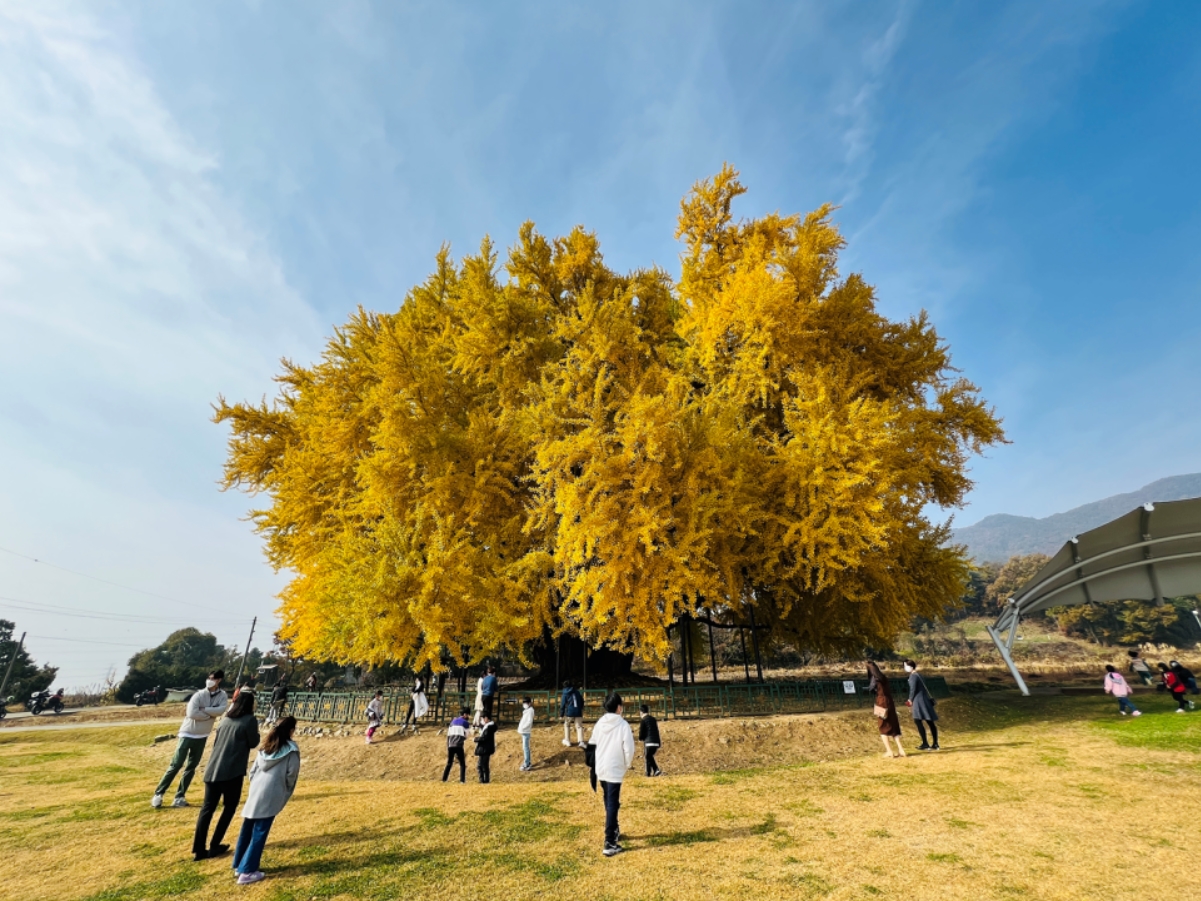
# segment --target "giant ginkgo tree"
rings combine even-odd
[[[305,657],[363,664],[475,662],[505,649],[528,660],[557,635],[663,662],[670,651],[669,627],[699,613],[741,624],[752,615],[778,638],[815,651],[884,646],[917,615],[933,617],[960,598],[969,570],[937,515],[961,503],[968,488],[967,459],[1003,437],[999,421],[973,385],[959,376],[927,316],[894,323],[877,312],[873,288],[858,275],[841,276],[836,261],[844,242],[826,206],[808,215],[736,220],[730,205],[745,190],[729,167],[695,187],[681,205],[682,272],[678,284],[660,268],[617,273],[604,264],[597,237],[581,228],[549,240],[527,223],[502,261],[490,242],[457,263],[444,248],[430,277],[408,294],[394,313],[355,312],[311,367],[285,362],[272,403],[218,405],[215,419],[232,427],[223,483],[266,497],[252,516],[273,565],[295,575],[281,596],[282,635]]]

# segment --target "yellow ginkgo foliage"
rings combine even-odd
[[[527,659],[537,644],[561,633],[661,662],[669,654],[668,626],[699,610],[742,623],[752,615],[782,640],[823,651],[885,645],[916,615],[934,616],[958,599],[968,575],[963,556],[927,511],[957,506],[969,487],[967,457],[1004,438],[998,421],[973,385],[958,376],[927,317],[893,323],[876,312],[873,289],[856,274],[842,278],[835,267],[843,241],[825,207],[807,216],[735,221],[730,205],[744,190],[729,167],[694,188],[682,205],[678,235],[685,242],[680,283],[658,268],[619,274],[605,266],[596,237],[582,229],[550,241],[526,223],[502,265],[490,242],[457,264],[444,248],[432,275],[391,314],[355,313],[311,368],[285,362],[278,397],[271,405],[219,404],[215,419],[232,427],[224,485],[264,494],[270,503],[252,513],[273,564],[296,574],[280,599],[284,635],[300,655],[346,662],[466,663],[508,648]]]

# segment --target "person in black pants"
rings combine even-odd
[[[258,724],[254,714],[255,694],[244,689],[234,701],[217,727],[213,750],[204,772],[204,799],[198,815],[193,842],[193,858],[197,861],[226,854],[230,847],[222,842],[235,813],[247,771],[250,751],[259,744]],[[219,800],[222,806],[222,811],[209,844],[209,828]]]
[[[657,719],[650,714],[648,705],[644,704],[639,707],[641,719],[638,740],[644,743],[644,750],[646,761],[646,776],[651,777],[661,776],[662,772],[655,761],[655,756],[661,745],[661,741]]]
[[[476,745],[475,752],[477,759],[477,768],[480,784],[490,784],[490,758],[495,752],[495,731],[496,727],[489,713],[485,712],[482,716],[482,725],[480,733],[474,740]]]
[[[442,779],[443,783],[448,780],[453,764],[457,759],[460,775],[460,783],[465,783],[465,754],[464,745],[469,726],[468,715],[469,711],[465,708],[460,711],[460,715],[453,719],[447,731],[447,760]]]
[[[493,706],[499,687],[495,666],[489,666],[482,683],[482,699],[484,712],[491,720],[493,717]]]

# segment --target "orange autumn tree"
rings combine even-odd
[[[296,574],[281,596],[282,634],[302,656],[362,664],[474,662],[505,648],[528,660],[547,638],[563,634],[661,663],[669,654],[668,626],[699,611],[742,622],[752,613],[780,639],[827,652],[885,645],[917,615],[935,616],[959,599],[968,575],[966,561],[928,511],[958,506],[968,489],[967,458],[1003,438],[999,422],[972,384],[958,376],[926,315],[898,324],[877,313],[873,289],[858,275],[841,277],[835,266],[843,241],[826,207],[808,215],[736,221],[730,207],[744,189],[728,166],[714,179],[697,184],[682,205],[677,236],[685,241],[680,282],[657,268],[618,274],[605,265],[596,237],[580,228],[550,241],[526,223],[502,265],[491,243],[457,263],[444,248],[432,275],[391,314],[356,313],[309,368],[286,362],[273,403],[218,405],[215,419],[232,427],[223,484],[264,495],[269,502],[251,514],[273,564]]]

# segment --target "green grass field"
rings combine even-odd
[[[252,888],[234,885],[227,858],[195,864],[188,854],[196,810],[151,809],[147,802],[168,750],[149,741],[161,726],[0,735],[0,850],[6,861],[3,898],[126,901],[145,898],[366,899],[461,897],[472,898],[689,899],[693,898],[1102,899],[1190,898],[1201,892],[1195,845],[1201,814],[1201,714],[1174,715],[1169,698],[1141,694],[1142,718],[1119,717],[1105,698],[1048,696],[1024,699],[993,694],[944,701],[944,752],[889,761],[875,755],[821,763],[782,753],[779,766],[648,780],[633,772],[625,785],[622,824],[628,853],[610,860],[600,856],[602,806],[584,781],[521,783],[517,774],[498,773],[492,786],[399,782],[302,781],[292,802],[277,821],[263,861],[269,879]],[[871,721],[853,712],[839,715],[871,732]]]

